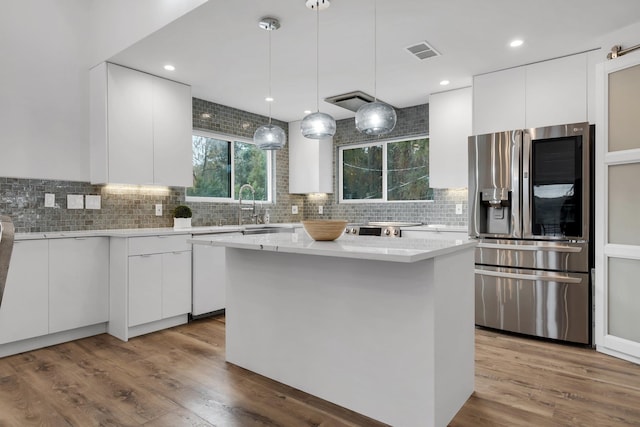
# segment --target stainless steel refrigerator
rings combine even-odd
[[[593,264],[592,245],[592,165],[593,129],[587,122],[542,128],[524,129],[469,137],[469,235],[477,239],[475,281],[476,296],[475,311],[476,324],[497,329],[576,343],[591,344],[592,334],[591,321],[592,313],[590,271]]]

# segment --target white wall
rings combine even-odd
[[[0,74],[0,176],[9,177],[88,180],[88,131],[89,83],[86,58],[88,49],[87,34],[89,26],[89,9],[84,0],[14,0],[3,1],[0,16],[0,50],[2,57]]]
[[[92,49],[90,53],[89,64],[92,67],[106,60],[188,12],[208,1],[209,0],[90,0],[90,12],[92,25],[91,30],[91,45]]]
[[[93,62],[104,60],[176,18],[206,1],[200,0],[2,0],[0,16],[0,50],[2,57],[0,72],[0,177],[9,177],[89,181],[89,67]]]

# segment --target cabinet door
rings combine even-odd
[[[192,314],[195,316],[214,311],[224,309],[226,305],[226,278],[225,255],[226,248],[203,245],[196,245],[193,245],[193,293]]]
[[[113,183],[142,184],[153,184],[153,178],[153,76],[113,64],[108,64],[108,113],[108,182]]]
[[[160,320],[162,316],[161,308],[162,304],[162,254],[148,255],[130,256],[128,259],[128,282],[129,288],[128,325],[129,327]]]
[[[525,66],[473,77],[473,134],[476,135],[510,130],[521,129],[525,127]]]
[[[584,122],[588,120],[587,107],[587,53],[533,64],[526,67],[526,127],[528,128]]]
[[[0,312],[0,344],[16,341],[48,334],[48,298],[48,242],[44,240],[33,240],[29,241],[15,241],[13,250]]]
[[[191,312],[191,251],[182,251],[162,254],[162,318],[167,318]]]
[[[300,131],[300,121],[289,123],[289,192],[296,194],[321,193],[333,193],[333,156],[332,152],[333,142],[333,138],[327,138],[320,140],[316,140],[305,138]]]
[[[433,188],[459,188],[468,186],[468,138],[472,133],[472,88],[464,88],[430,95],[429,103],[429,186]]]
[[[73,239],[53,239],[49,241],[50,254],[49,259],[49,332],[53,333],[108,321],[109,279],[109,254],[108,237],[92,237]]]
[[[180,186],[189,187],[193,186],[192,159],[192,103],[190,86],[159,78],[153,78],[153,127],[154,147],[153,151],[154,169],[154,183],[170,186]]]

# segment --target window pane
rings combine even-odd
[[[387,162],[388,166],[387,179],[387,200],[391,201],[406,200],[428,200],[433,199],[433,190],[429,188],[429,178],[428,161],[429,159],[428,138],[416,140],[396,142],[387,144]]]
[[[238,199],[238,191],[243,184],[249,183],[255,189],[255,200],[268,201],[268,195],[267,152],[258,148],[253,144],[238,142],[234,142],[234,161],[235,173],[234,190],[235,198]],[[243,194],[244,198],[247,195]]]
[[[343,199],[382,199],[382,146],[369,146],[343,150]]]
[[[187,196],[231,198],[230,159],[230,142],[208,137],[193,135],[192,140],[193,155],[192,160],[193,166],[194,186],[187,189]]]

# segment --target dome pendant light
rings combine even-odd
[[[374,102],[362,105],[356,112],[355,123],[357,130],[368,135],[381,135],[386,134],[392,131],[396,125],[397,117],[396,113],[393,107],[383,102],[377,101],[377,6],[377,0],[374,3]]]
[[[283,148],[286,143],[286,135],[283,129],[271,123],[271,104],[273,101],[271,94],[271,32],[280,28],[280,24],[278,20],[274,18],[266,17],[260,20],[259,27],[265,30],[269,31],[269,45],[268,58],[269,90],[267,100],[269,104],[269,123],[258,127],[254,133],[253,140],[257,147],[264,150],[278,150]]]
[[[309,0],[305,3],[311,10],[315,9],[316,15],[316,112],[306,115],[301,123],[300,128],[303,136],[312,139],[321,139],[331,137],[336,133],[336,122],[334,118],[328,114],[319,112],[319,11],[329,6],[329,1],[313,0]]]

